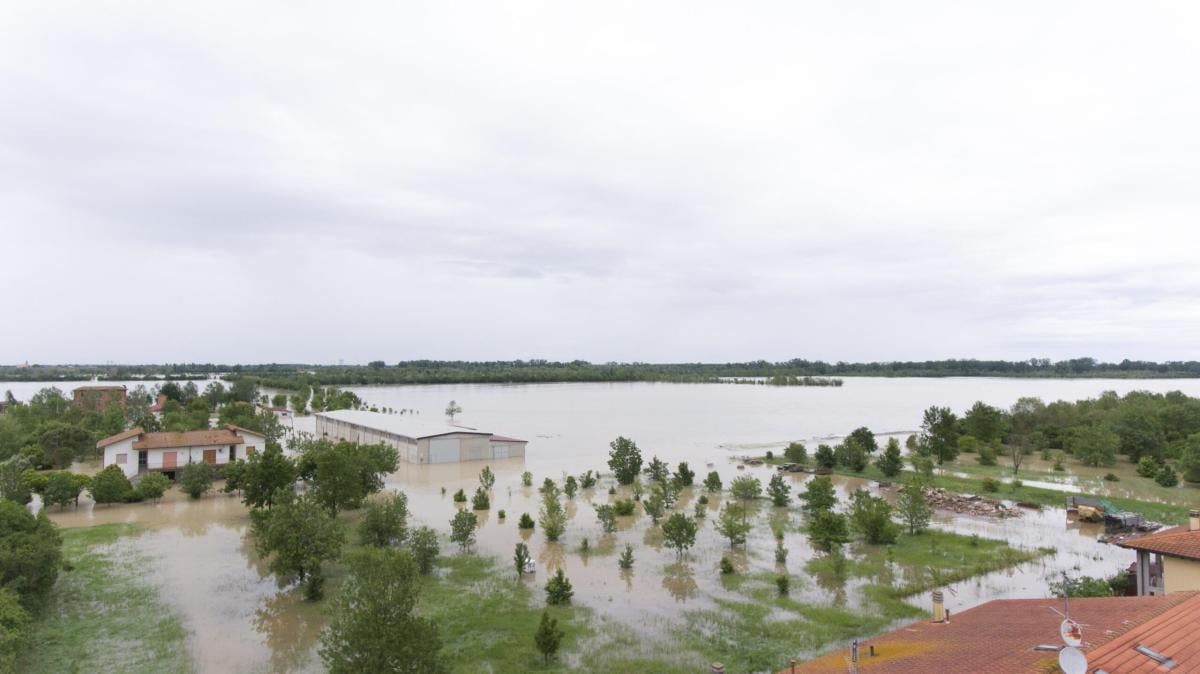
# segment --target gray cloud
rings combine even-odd
[[[245,5],[218,1],[195,7],[113,1],[36,3],[10,9],[0,29],[0,282],[10,289],[0,361],[319,360],[423,357],[690,360],[809,357],[835,360],[969,357],[1199,358],[1200,271],[1193,262],[1199,231],[1200,93],[1189,83],[1200,11],[1187,5],[1155,5],[1131,15],[1120,3],[1013,4],[988,8],[934,2],[817,7],[765,2],[739,7],[685,3],[347,6]]]

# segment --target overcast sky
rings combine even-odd
[[[419,358],[710,361],[804,357],[831,360],[1066,357],[1200,359],[1200,6],[1195,3],[1015,2],[704,3],[700,2],[127,2],[4,2],[0,22],[0,362],[357,362]]]

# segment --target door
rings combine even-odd
[[[146,470],[148,466],[148,450],[140,450],[138,453],[138,472],[140,473]]]
[[[509,446],[505,444],[503,445],[495,445],[493,448],[493,458],[498,459],[505,459],[509,458]]]
[[[177,453],[173,451],[166,451],[162,453],[162,469],[173,469],[177,467]]]
[[[203,461],[210,465],[216,465],[216,459],[217,449],[204,449],[203,452]]]
[[[445,463],[458,462],[460,459],[460,440],[457,438],[434,438],[429,441],[429,463]]]

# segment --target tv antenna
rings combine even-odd
[[[1070,617],[1069,590],[1069,579],[1064,571],[1063,574],[1064,611],[1061,612],[1050,606],[1052,611],[1063,617],[1060,627],[1060,637],[1064,644],[1060,646],[1050,645],[1036,645],[1033,650],[1046,651],[1058,651],[1058,665],[1065,674],[1086,674],[1088,670],[1088,661],[1085,653],[1079,648],[1083,644],[1082,625]]]

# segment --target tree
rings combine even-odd
[[[664,493],[661,489],[657,489],[652,490],[651,496],[642,502],[643,507],[646,513],[651,519],[656,526],[664,513],[666,508]]]
[[[654,456],[648,466],[646,472],[649,479],[654,482],[664,482],[670,477],[670,470],[668,465],[656,456]]]
[[[608,465],[621,485],[631,485],[641,471],[642,461],[641,454],[636,445],[633,441],[622,436],[610,443],[610,451]]]
[[[268,510],[255,510],[250,513],[256,551],[262,557],[270,557],[269,570],[275,574],[280,583],[287,583],[297,579],[305,584],[305,597],[311,600],[320,598],[322,591],[322,561],[338,558],[345,538],[342,526],[332,513],[309,494],[298,496],[287,490],[282,490],[274,499],[274,506]]]
[[[852,441],[858,444],[866,453],[871,454],[878,450],[878,446],[875,434],[866,427],[859,427],[853,431],[847,436],[846,441],[848,442]]]
[[[332,674],[355,674],[359,672],[394,672],[429,673],[445,672],[449,669],[441,653],[442,645],[438,630],[432,620],[414,615],[414,610],[419,597],[418,565],[408,551],[372,548],[365,548],[348,557],[350,572],[333,604],[330,624],[321,636],[320,656]]]
[[[1188,436],[1185,441],[1181,450],[1179,464],[1180,470],[1183,474],[1183,478],[1189,482],[1200,482],[1200,433],[1195,433]]]
[[[693,519],[687,517],[681,513],[676,512],[672,514],[662,526],[664,540],[667,546],[677,551],[677,556],[681,558],[686,550],[695,544],[697,525]]]
[[[814,456],[816,464],[821,468],[826,469],[833,469],[837,464],[837,460],[833,448],[825,444],[820,444]]]
[[[514,559],[514,563],[518,578],[525,574],[528,567],[532,560],[527,545],[521,541],[515,544]]]
[[[923,481],[917,478],[904,485],[900,490],[896,503],[896,508],[910,535],[919,534],[927,528],[932,518],[932,511],[925,498],[926,485]]]
[[[31,499],[31,490],[24,473],[30,468],[29,460],[23,456],[17,455],[0,462],[0,500],[9,500],[21,504],[28,503]]]
[[[798,498],[804,502],[802,509],[806,516],[811,517],[820,512],[830,512],[836,504],[837,500],[832,481],[828,476],[815,476],[807,483],[804,491],[799,494]]]
[[[1082,464],[1090,466],[1110,466],[1114,464],[1119,443],[1119,437],[1105,425],[1093,424],[1075,429],[1068,442],[1068,448]]]
[[[420,573],[427,575],[432,572],[436,558],[440,550],[436,532],[428,527],[419,527],[413,531],[409,537],[409,546],[417,563]]]
[[[707,475],[704,481],[704,486],[707,491],[712,492],[720,492],[722,489],[722,482],[719,473],[715,471],[710,471]]]
[[[278,393],[272,396],[271,401],[273,407],[281,409],[286,409],[288,399],[286,394],[282,393]]]
[[[547,491],[543,496],[543,505],[539,515],[539,523],[547,540],[552,542],[556,541],[565,533],[566,523],[566,516],[561,503],[558,501],[557,494],[553,491]]]
[[[496,479],[494,473],[490,468],[490,466],[484,466],[479,475],[480,486],[485,490],[489,491],[493,488]]]
[[[243,481],[246,471],[246,460],[238,459],[229,462],[225,465],[222,471],[225,483],[222,489],[223,493],[230,493],[239,492],[243,486]]]
[[[291,491],[297,477],[295,463],[283,454],[281,447],[277,443],[268,442],[264,451],[249,455],[245,461],[242,474],[239,480],[243,496],[243,502],[252,509],[269,508],[273,505],[275,495],[282,490]]]
[[[106,467],[93,477],[91,492],[93,500],[98,504],[106,504],[118,502],[124,502],[132,487],[128,479],[120,467],[114,464]]]
[[[490,499],[487,492],[482,487],[478,487],[475,492],[472,498],[472,510],[486,510],[490,509]]]
[[[634,558],[632,546],[627,543],[618,560],[619,568],[627,571],[633,568],[634,562]]]
[[[855,472],[861,472],[866,468],[869,463],[869,457],[867,452],[857,440],[849,438],[835,449],[835,458],[838,464],[845,466]]]
[[[545,589],[547,596],[547,604],[552,605],[564,605],[569,604],[573,594],[573,589],[571,583],[565,576],[563,571],[560,567],[552,578],[545,584]]]
[[[572,475],[568,475],[564,481],[563,492],[568,498],[573,499],[578,489],[578,484],[576,478]]]
[[[958,451],[957,442],[957,416],[947,407],[940,407],[932,406],[925,411],[923,416],[921,442],[940,466],[948,461],[953,461],[957,456]]]
[[[1179,480],[1177,474],[1170,465],[1164,465],[1154,477],[1155,481],[1161,486],[1171,488],[1178,486]]]
[[[890,437],[883,453],[876,461],[876,465],[885,476],[890,478],[899,474],[903,467],[902,453],[899,442],[895,437]]]
[[[43,451],[44,460],[53,468],[68,468],[73,461],[86,458],[94,449],[94,441],[90,433],[80,427],[58,422],[53,422],[40,434],[39,443]]]
[[[446,416],[449,417],[451,423],[453,423],[455,416],[463,411],[461,407],[453,400],[451,400],[446,407],[445,412]]]
[[[379,547],[402,545],[407,535],[408,498],[403,492],[397,491],[377,503],[369,503],[366,507],[363,519],[359,526],[360,537],[364,545]]]
[[[299,471],[302,477],[309,474],[318,500],[332,511],[358,508],[366,497],[382,488],[384,476],[395,471],[398,463],[398,454],[395,448],[385,444],[363,445],[342,441],[335,444],[325,440],[320,440],[307,445],[304,450]]]
[[[534,636],[535,644],[538,650],[544,657],[547,664],[556,653],[565,634],[559,627],[556,619],[551,618],[544,609],[538,629]]]
[[[1151,456],[1162,461],[1166,444],[1165,436],[1160,426],[1145,412],[1138,410],[1124,413],[1116,423],[1114,429],[1118,438],[1120,452],[1129,455],[1131,461],[1137,462],[1142,456]]]
[[[71,473],[59,471],[50,475],[42,492],[43,501],[46,506],[57,505],[64,508],[69,503],[77,499],[82,486],[73,479]]]
[[[690,468],[687,462],[680,462],[673,477],[674,483],[679,487],[688,487],[693,485],[695,474]]]
[[[897,527],[892,521],[892,507],[885,499],[870,495],[868,491],[860,489],[855,492],[851,499],[850,521],[854,529],[863,536],[869,544],[888,544],[896,541],[898,534]]]
[[[963,430],[983,443],[1001,440],[1007,431],[1007,420],[1002,410],[978,401],[965,413],[962,422]]]
[[[205,462],[196,462],[187,465],[181,470],[179,481],[184,492],[194,499],[198,499],[211,488],[214,477],[214,472],[212,466]]]
[[[518,523],[518,528],[524,530],[530,530],[535,528],[535,523],[529,513],[522,513]]]
[[[722,509],[716,521],[715,528],[722,536],[729,539],[731,547],[740,544],[744,544],[751,527],[745,518],[745,508],[734,503],[726,503]]]
[[[807,449],[802,443],[796,442],[791,442],[784,450],[785,459],[789,462],[804,465],[807,461]]]
[[[55,583],[62,562],[61,539],[56,528],[42,511],[35,517],[22,505],[10,500],[0,500],[0,588],[6,588],[14,592],[27,607],[46,596]]]
[[[601,524],[602,528],[605,533],[613,533],[616,529],[616,515],[614,507],[609,504],[603,504],[595,507],[597,519]]]
[[[809,518],[807,526],[808,537],[811,545],[816,549],[828,552],[850,540],[846,516],[832,511],[820,511]]]
[[[16,593],[6,588],[0,587],[0,672],[17,672],[17,659],[28,647],[31,634],[30,624],[32,620],[28,611],[22,606]]]
[[[136,489],[139,499],[150,499],[156,502],[160,499],[171,486],[171,480],[159,472],[148,472],[140,476]]]
[[[770,478],[767,489],[767,493],[775,507],[786,507],[789,503],[791,499],[791,486],[787,484],[781,474],[777,473]]]
[[[451,528],[450,541],[459,544],[461,552],[465,552],[475,543],[475,532],[478,525],[478,521],[473,511],[459,510],[450,521]]]

